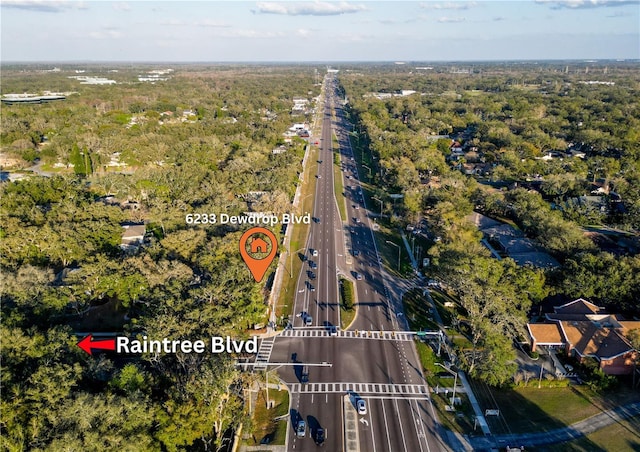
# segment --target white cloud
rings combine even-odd
[[[106,29],[102,31],[93,31],[89,33],[89,37],[93,39],[114,39],[121,38],[123,35],[121,31],[114,29]]]
[[[264,14],[293,15],[292,16],[304,15],[325,16],[338,15],[363,11],[367,9],[365,5],[361,4],[353,4],[345,1],[339,2],[333,2],[315,1],[313,2],[292,2],[288,3],[274,2],[257,2],[256,9],[252,12]]]
[[[295,32],[297,36],[305,38],[309,37],[312,33],[312,31],[308,29],[307,29],[299,28],[301,29],[297,29]]]
[[[443,23],[457,23],[464,22],[466,19],[463,17],[440,17],[439,19],[438,17],[438,22]]]
[[[266,31],[251,29],[235,29],[231,30],[225,30],[215,35],[222,37],[229,38],[246,38],[259,39],[278,38],[286,36],[284,32],[278,31]]]
[[[167,19],[169,20],[164,20],[159,22],[159,25],[166,26],[185,26],[190,25],[186,22],[181,20],[175,19]]]
[[[615,7],[629,5],[640,5],[640,0],[535,0],[536,3],[541,4],[548,5],[553,9],[587,9],[605,7]]]
[[[194,25],[204,27],[222,28],[226,28],[231,26],[227,24],[222,22],[209,19],[203,19],[205,20],[198,21],[194,23]]]
[[[442,3],[424,2],[420,4],[420,7],[424,9],[445,10],[466,10],[471,8],[477,6],[477,2],[473,1],[467,2],[446,2]]]
[[[19,9],[40,12],[51,12],[56,13],[71,9],[87,9],[87,6],[82,2],[47,0],[2,0],[0,3],[1,7],[6,8]]]
[[[131,6],[126,2],[114,2],[112,6],[114,10],[119,11],[129,11],[131,10]]]

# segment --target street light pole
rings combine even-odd
[[[386,243],[390,244],[398,248],[398,272],[400,272],[400,263],[401,249],[399,245],[387,240]]]
[[[380,204],[380,216],[382,217],[383,208],[383,204],[382,200],[381,200],[376,197],[373,197],[371,198],[379,202]]]
[[[362,164],[362,167],[367,168],[369,172],[369,180],[371,180],[372,176],[372,171],[370,167],[364,164]]]
[[[436,362],[435,364],[443,368],[455,377],[454,380],[453,392],[451,400],[451,405],[454,406],[455,402],[455,397],[457,384],[458,372],[454,372],[449,368],[440,363]]]

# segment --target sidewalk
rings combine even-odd
[[[462,392],[466,393],[472,406],[478,424],[485,435],[492,435],[481,408],[471,388],[464,372],[459,370],[458,373],[459,379],[464,389]],[[431,306],[434,317],[439,326],[441,331],[445,334],[446,341],[445,342],[447,352],[451,357],[455,365],[455,357],[449,346],[449,340],[447,336],[447,332],[443,327],[443,323],[438,311],[428,289],[425,288],[423,292]],[[418,265],[413,255],[407,239],[403,231],[400,231],[406,248],[414,269],[417,270]]]
[[[418,268],[418,263],[413,255],[411,248],[405,234],[404,235],[404,231],[400,230],[401,236],[408,253],[413,268],[417,273],[419,266]]]

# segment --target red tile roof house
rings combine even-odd
[[[609,375],[619,375],[632,374],[634,367],[634,362],[639,356],[639,351],[634,349],[627,336],[629,331],[640,328],[640,321],[627,321],[617,314],[606,314],[602,308],[581,298],[555,308],[554,313],[546,314],[546,323],[527,324],[531,342],[531,350],[536,351],[537,346],[563,347],[569,355],[573,355],[581,361],[586,358],[594,358],[599,364],[600,370]]]

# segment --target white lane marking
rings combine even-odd
[[[413,400],[411,403],[410,401],[412,414],[417,412],[418,416],[418,420],[415,419],[415,415],[413,415],[414,419],[417,425],[416,427],[416,431],[418,434],[418,440],[420,447],[421,452],[423,452],[421,437],[425,437],[425,442],[428,452],[430,452],[428,441],[426,436],[424,422],[422,418],[421,411],[417,401],[415,403],[415,411],[413,408]]]
[[[383,400],[381,404],[382,406],[384,423],[385,425],[386,434],[388,445],[388,451],[390,452],[392,451],[391,442],[387,420],[386,411],[384,406],[384,402]]]
[[[398,419],[401,431],[401,435],[405,452],[407,451],[407,447],[406,440],[404,432],[403,424],[402,420],[398,417]],[[399,411],[398,400],[394,400],[395,407],[396,409],[396,413],[400,414],[399,413]]]

